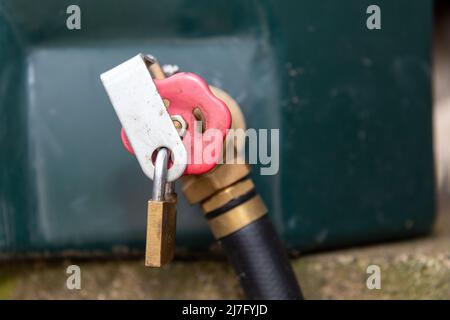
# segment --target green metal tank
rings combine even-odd
[[[182,70],[198,73],[210,83],[229,92],[241,105],[249,127],[280,129],[280,166],[278,175],[261,176],[257,165],[252,172],[256,187],[269,207],[271,217],[287,246],[292,250],[308,251],[416,236],[430,232],[435,216],[433,158],[432,148],[431,65],[432,1],[376,1],[381,10],[381,30],[370,30],[366,27],[368,0],[300,0],[224,1],[182,0],[150,1],[141,0],[113,1],[0,0],[0,257],[30,254],[112,253],[144,249],[147,201],[151,193],[151,183],[142,172],[136,160],[123,149],[119,136],[120,125],[99,79],[99,74],[141,52],[154,54],[164,63],[178,64]],[[199,208],[189,205],[180,195],[177,241],[178,248],[206,249],[213,239]],[[81,30],[70,30],[66,27],[67,7],[74,4],[81,8]]]

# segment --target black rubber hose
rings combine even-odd
[[[218,241],[226,253],[235,271],[238,276],[242,287],[248,299],[257,300],[298,300],[303,299],[301,290],[282,244],[268,216],[264,216],[253,222],[241,229],[223,238]]]

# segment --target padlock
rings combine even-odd
[[[176,208],[177,198],[176,194],[173,190],[172,182],[167,182],[168,152],[166,148],[160,148],[157,152],[154,175],[152,199],[148,201],[147,226],[145,265],[152,267],[160,267],[168,263],[173,259],[175,244],[176,220]]]
[[[127,150],[135,155],[144,173],[154,181],[153,198],[148,202],[147,221],[146,266],[161,266],[171,261],[174,253],[176,218],[176,195],[172,192],[166,192],[166,183],[173,191],[173,184],[182,174],[201,174],[213,169],[220,157],[224,137],[231,125],[231,116],[226,104],[213,94],[204,80],[196,75],[188,73],[177,74],[166,79],[164,72],[154,57],[140,54],[102,74],[101,79],[122,125],[121,138]],[[220,133],[220,137],[211,141],[203,139],[203,130],[212,129]],[[203,151],[213,145],[213,161],[209,162],[203,160]],[[202,130],[195,130],[197,118],[196,112],[201,112]],[[202,156],[199,163],[192,162],[190,156],[198,153]],[[170,169],[168,165],[168,152],[170,152]],[[191,138],[186,140],[186,135]]]

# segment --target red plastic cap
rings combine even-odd
[[[185,175],[206,173],[215,167],[220,158],[223,144],[227,131],[231,126],[231,115],[225,103],[214,95],[209,88],[208,84],[200,77],[192,73],[179,73],[161,80],[154,80],[158,91],[162,98],[169,100],[168,113],[171,115],[178,115],[182,117],[187,124],[186,133],[182,138],[183,142],[188,154],[188,163],[185,171]],[[195,124],[199,121],[193,112],[198,108],[203,116],[203,131]],[[130,153],[134,154],[133,150],[122,128],[121,137],[125,147]]]

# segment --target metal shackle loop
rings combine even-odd
[[[161,201],[165,200],[166,186],[168,170],[168,160],[169,154],[167,148],[162,148],[158,150],[154,166],[155,168],[154,172],[153,187],[152,200],[157,201]]]

